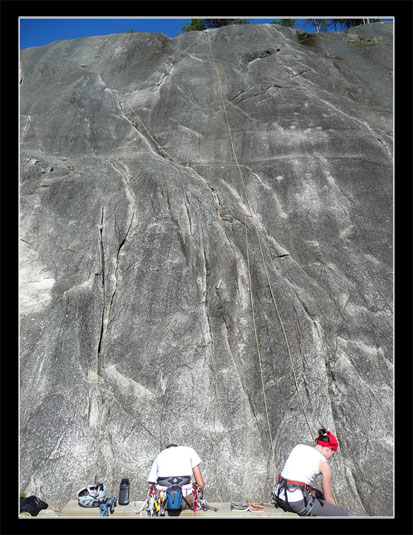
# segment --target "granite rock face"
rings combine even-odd
[[[393,24],[375,23],[341,33],[311,34],[272,25],[244,25],[184,34],[172,39],[160,34],[136,33],[60,41],[21,51],[20,359],[21,489],[41,496],[54,510],[62,507],[81,486],[103,480],[110,495],[117,495],[121,478],[130,477],[133,500],[144,498],[146,481],[154,456],[170,442],[193,446],[201,456],[208,500],[250,499],[269,502],[274,479],[295,443],[312,443],[318,428],[324,425],[338,437],[340,448],[332,463],[334,492],[339,504],[354,515],[392,515],[393,430],[392,229],[393,224],[392,99]]]

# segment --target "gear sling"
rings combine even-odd
[[[288,480],[284,478],[280,475],[278,479],[278,488],[274,489],[273,496],[274,503],[276,508],[280,507],[290,512],[296,513],[300,516],[308,516],[313,508],[316,498],[316,497],[313,493],[315,489],[303,482]],[[288,499],[288,494],[287,490],[295,490],[299,487],[301,487],[305,505],[304,508],[299,511],[294,511],[289,504]],[[285,497],[285,501],[283,504],[279,497],[281,490],[284,490]]]

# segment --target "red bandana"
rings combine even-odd
[[[335,451],[337,451],[338,445],[338,443],[333,434],[328,431],[326,432],[329,438],[329,442],[325,442],[321,440],[317,440],[317,444],[322,445],[320,446],[328,447],[334,450]]]

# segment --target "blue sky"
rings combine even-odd
[[[182,31],[182,25],[190,22],[190,18],[83,18],[21,18],[19,31],[20,41],[20,49],[35,46],[41,46],[53,41],[126,32],[132,29],[136,32],[146,32],[163,33],[173,38]],[[315,30],[311,25],[311,19],[299,19],[298,28],[311,32]],[[247,18],[253,23],[268,23],[277,18]]]

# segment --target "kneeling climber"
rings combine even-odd
[[[149,486],[156,484],[159,491],[166,491],[167,497],[167,506],[168,515],[174,514],[173,509],[178,515],[181,509],[189,508],[194,502],[193,489],[191,481],[191,476],[193,475],[197,485],[204,489],[204,483],[200,467],[201,459],[192,447],[180,446],[174,444],[170,444],[162,451],[158,455],[154,461],[148,477]]]
[[[335,504],[330,484],[332,473],[328,460],[334,456],[339,444],[333,434],[323,428],[318,431],[315,447],[301,444],[297,445],[291,452],[277,481],[274,486],[272,495],[275,506],[289,512],[293,512],[301,516],[348,516],[347,512]],[[320,472],[322,476],[322,492],[309,484]]]

